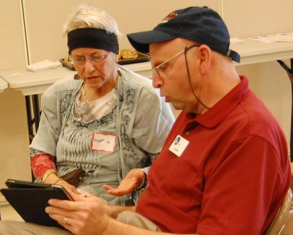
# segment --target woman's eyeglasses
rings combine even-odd
[[[85,57],[83,56],[70,56],[70,57],[75,65],[77,65],[81,66],[85,65],[86,60],[91,60],[89,61],[93,64],[97,64],[103,60],[108,56],[110,52],[107,53],[102,55],[96,56]]]

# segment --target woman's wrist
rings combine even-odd
[[[41,179],[41,183],[50,184],[55,184],[56,182],[59,178],[56,171],[53,169],[49,169],[51,170],[47,170],[44,175],[43,175]]]
[[[56,181],[51,184],[57,184],[58,182],[63,180],[63,179],[58,177],[57,180],[54,180]]]
[[[42,177],[42,183],[45,183],[48,178],[50,178],[51,175],[53,175],[57,176],[57,172],[53,169],[49,169],[51,170],[47,170]]]

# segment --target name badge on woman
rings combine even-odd
[[[115,151],[116,143],[116,135],[107,134],[99,133],[93,133],[92,144],[91,149],[94,151],[106,152],[110,152],[111,153]]]

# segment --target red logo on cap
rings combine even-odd
[[[165,23],[172,19],[177,17],[178,15],[179,14],[173,12],[169,14],[162,20],[162,23]]]

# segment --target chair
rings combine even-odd
[[[285,224],[284,225],[283,229],[281,231],[280,235],[292,235],[293,233],[293,211],[291,208],[291,211],[289,213],[288,218]]]
[[[290,188],[289,189],[279,210],[269,228],[267,232],[266,231],[266,235],[293,235],[293,211],[292,192]]]

